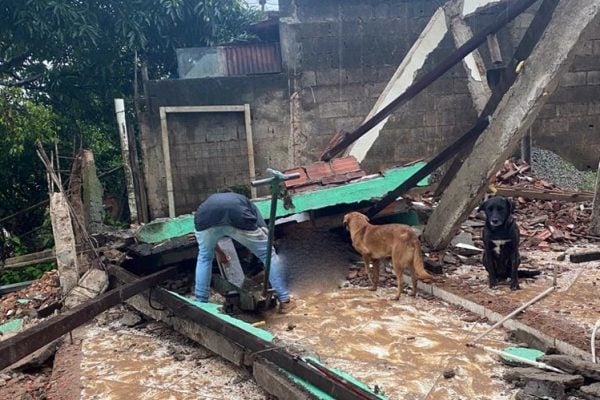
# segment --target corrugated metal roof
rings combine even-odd
[[[238,46],[223,46],[218,48],[225,54],[227,73],[228,76],[236,76],[256,74],[275,73],[281,72],[281,59],[279,43],[257,43]]]

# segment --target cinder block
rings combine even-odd
[[[323,103],[319,105],[319,109],[321,118],[326,118],[343,117],[348,115],[348,102],[329,102],[327,103]]]
[[[586,103],[581,104],[571,103],[561,104],[557,106],[557,114],[559,117],[572,116],[580,116],[588,114],[588,104]]]
[[[600,85],[600,71],[588,71],[587,74],[587,84],[590,85]],[[600,64],[599,67],[600,69]]]

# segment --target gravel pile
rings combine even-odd
[[[593,190],[593,172],[585,172],[577,170],[573,165],[556,154],[550,151],[538,148],[532,148],[532,174],[536,177],[553,183],[559,187],[564,189],[575,190]]]

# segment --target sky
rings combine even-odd
[[[265,10],[278,10],[278,0],[266,0]],[[260,9],[259,0],[245,0],[249,5],[259,7]]]

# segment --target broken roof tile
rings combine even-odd
[[[358,162],[354,156],[349,156],[343,158],[335,159],[330,162],[332,169],[335,174],[344,174],[362,170]]]

